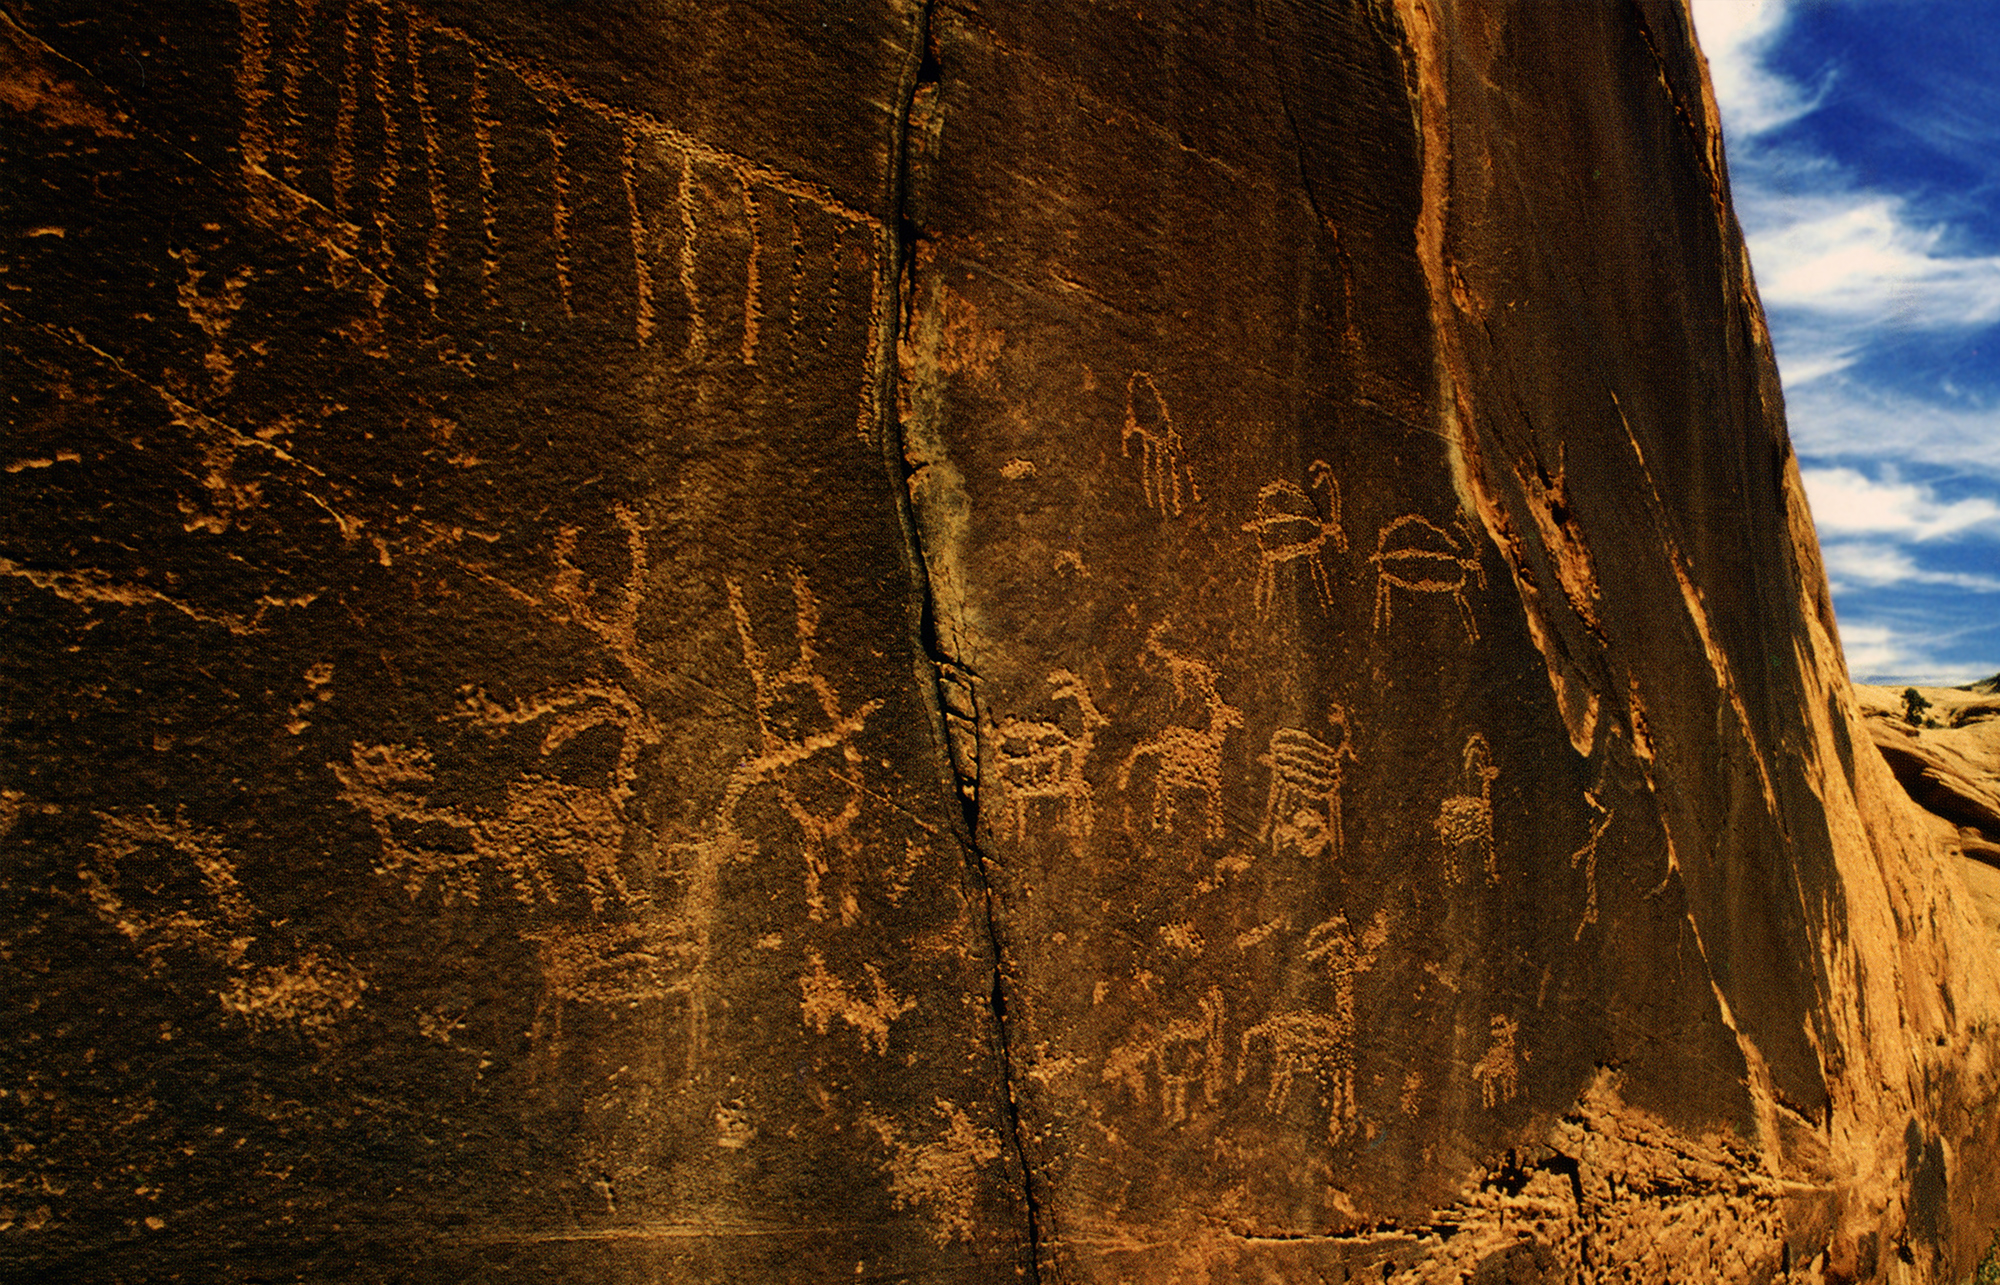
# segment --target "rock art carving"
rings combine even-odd
[[[1471,856],[1476,856],[1489,884],[1498,882],[1497,856],[1492,829],[1491,787],[1500,770],[1491,765],[1490,747],[1483,736],[1475,732],[1468,738],[1463,753],[1465,793],[1448,796],[1440,802],[1436,828],[1446,850],[1445,876],[1448,883],[1455,885],[1463,880]]]
[[[1201,793],[1207,838],[1219,838],[1223,832],[1221,805],[1221,748],[1230,731],[1243,725],[1241,711],[1220,699],[1212,667],[1166,647],[1160,640],[1164,628],[1156,626],[1148,640],[1146,651],[1166,664],[1178,701],[1186,702],[1191,687],[1206,710],[1207,726],[1172,725],[1140,743],[1127,754],[1118,771],[1118,789],[1128,793],[1135,768],[1142,762],[1152,763],[1152,826],[1172,834],[1183,791]]]
[[[1326,493],[1325,514],[1310,494],[1289,480],[1272,481],[1259,490],[1254,517],[1241,525],[1243,530],[1255,534],[1259,546],[1260,562],[1254,597],[1258,614],[1266,612],[1275,596],[1278,567],[1304,559],[1323,611],[1331,608],[1330,587],[1321,553],[1329,543],[1341,554],[1349,549],[1341,518],[1340,491],[1331,466],[1323,459],[1315,459],[1308,470],[1312,488]]]
[[[1054,689],[1052,700],[1069,702],[1075,707],[1077,727],[1074,732],[1056,722],[1005,718],[991,728],[998,777],[1016,840],[1024,840],[1031,803],[1037,800],[1053,800],[1063,804],[1065,828],[1073,840],[1087,837],[1093,831],[1093,793],[1083,771],[1098,729],[1109,723],[1097,710],[1083,681],[1069,670],[1055,670],[1046,679]]]
[[[608,723],[624,733],[610,784],[587,788],[531,773],[509,783],[503,811],[432,805],[428,798],[438,779],[432,751],[423,745],[355,743],[347,763],[329,765],[347,803],[368,816],[382,844],[382,872],[398,878],[413,899],[434,888],[446,903],[478,904],[488,872],[497,875],[501,894],[524,905],[560,906],[571,889],[582,888],[594,914],[633,900],[619,865],[626,829],[622,806],[640,751],[659,741],[658,731],[628,692],[610,685],[583,685],[542,693],[504,708],[477,691],[461,701],[460,718],[491,733],[534,724],[542,731],[538,753],[546,759],[583,732]]]
[[[1477,556],[1472,533],[1462,517],[1457,522],[1465,543],[1444,528],[1416,514],[1406,514],[1393,520],[1379,531],[1377,551],[1369,559],[1377,568],[1377,588],[1372,626],[1378,631],[1391,622],[1393,590],[1427,594],[1449,594],[1455,601],[1470,642],[1478,641],[1478,630],[1464,591],[1469,577],[1482,589],[1486,588],[1483,566]]]
[[[1580,940],[1584,929],[1598,920],[1598,899],[1596,873],[1598,844],[1615,816],[1614,810],[1604,808],[1593,791],[1584,791],[1584,799],[1596,816],[1585,844],[1570,855],[1570,865],[1573,870],[1581,863],[1584,870],[1587,893],[1586,908],[1572,939]]]
[[[1289,847],[1308,860],[1328,854],[1335,863],[1343,857],[1342,790],[1343,762],[1357,762],[1344,707],[1334,703],[1328,710],[1331,744],[1298,729],[1280,728],[1273,732],[1263,763],[1271,769],[1271,784],[1259,840],[1268,843],[1272,856]]]
[[[195,966],[187,975],[211,986],[218,969],[227,987],[209,992],[223,1010],[259,1029],[277,1029],[315,1040],[325,1038],[360,1002],[370,983],[352,964],[312,949],[265,964],[271,952],[252,948],[278,935],[269,915],[260,913],[238,879],[236,855],[219,833],[147,807],[143,812],[97,813],[98,835],[90,846],[95,858],[80,864],[77,875],[97,919],[123,936],[145,961],[153,976],[177,982],[186,966]]]
[[[1372,967],[1388,937],[1388,916],[1380,911],[1356,939],[1344,915],[1338,914],[1308,932],[1305,957],[1323,965],[1335,995],[1331,1013],[1299,1009],[1277,1014],[1246,1030],[1240,1038],[1236,1081],[1241,1084],[1260,1061],[1268,1068],[1268,1086],[1263,1105],[1273,1115],[1283,1113],[1297,1082],[1308,1075],[1320,1085],[1319,1103],[1328,1113],[1328,1143],[1336,1145],[1352,1131],[1359,1110],[1354,1087],[1355,988],[1358,976]]]
[[[827,912],[822,883],[829,871],[826,854],[829,843],[852,847],[849,829],[858,814],[857,790],[851,790],[842,810],[830,816],[817,815],[807,808],[789,770],[824,752],[838,748],[847,766],[859,765],[860,754],[851,741],[883,702],[869,701],[850,714],[843,713],[837,691],[819,671],[816,644],[820,608],[801,571],[794,567],[789,574],[796,608],[794,620],[796,660],[780,670],[754,637],[741,585],[732,579],[725,583],[745,665],[752,679],[757,723],[756,752],[740,761],[730,774],[717,814],[717,837],[725,856],[740,853],[749,846],[735,828],[735,813],[745,795],[754,787],[771,780],[781,805],[801,829],[808,913],[817,920]],[[781,698],[792,688],[809,693],[810,703],[789,707],[787,712],[809,715],[815,707],[826,723],[822,730],[786,729],[779,717]],[[854,907],[842,903],[842,921],[851,922]]]
[[[1142,484],[1146,506],[1178,517],[1183,511],[1182,483],[1185,479],[1188,502],[1199,502],[1200,496],[1185,459],[1184,443],[1173,423],[1172,416],[1150,373],[1138,370],[1128,379],[1125,420],[1121,438],[1121,457],[1129,458],[1132,438],[1140,439]]]
[[[1519,1025],[1507,1016],[1495,1014],[1491,1019],[1489,1047],[1471,1070],[1471,1075],[1480,1082],[1483,1106],[1490,1109],[1503,1102],[1510,1101],[1518,1095],[1520,1067],[1528,1058],[1528,1054],[1515,1048]]]
[[[850,228],[872,232],[878,222],[814,183],[708,143],[643,111],[602,101],[540,64],[501,49],[412,5],[358,1],[341,6],[338,41],[313,47],[327,19],[313,0],[240,0],[242,49],[235,77],[241,110],[242,175],[252,218],[311,232],[331,251],[334,276],[369,293],[379,315],[393,305],[398,256],[421,255],[421,302],[433,319],[452,254],[476,243],[483,302],[493,307],[508,254],[545,255],[565,322],[591,303],[580,294],[586,265],[578,262],[580,187],[618,191],[629,226],[630,332],[641,347],[653,343],[674,286],[686,338],[681,358],[691,364],[724,357],[755,366],[760,339],[766,210],[781,205],[790,211],[793,272],[805,248],[797,209],[802,203],[841,228],[824,252],[838,261]],[[734,276],[726,318],[715,317],[700,280],[712,261]],[[432,93],[437,68],[470,62],[470,87],[463,104]],[[500,182],[503,158],[541,155],[529,182]],[[304,87],[314,80],[333,86],[331,119],[318,118]],[[717,182],[728,188],[728,228],[709,227],[716,205],[702,193]],[[616,137],[617,145],[586,150],[576,144],[584,130]],[[501,206],[541,203],[540,217],[502,219]],[[447,138],[472,136],[469,164],[447,154]],[[414,202],[396,190],[414,182],[424,189]]]
[[[1155,1031],[1120,1044],[1108,1057],[1099,1077],[1105,1083],[1121,1083],[1141,1104],[1154,1099],[1153,1081],[1158,1081],[1157,1106],[1162,1121],[1172,1126],[1187,1122],[1189,1086],[1198,1086],[1204,1102],[1215,1104],[1219,1088],[1225,1083],[1227,1052],[1224,1030],[1225,1008],[1221,988],[1212,986],[1199,1002],[1199,1016],[1178,1019]]]

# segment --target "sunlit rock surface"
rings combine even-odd
[[[70,1280],[1133,1281],[1954,1279],[1998,1223],[1994,951],[1958,867],[1876,754],[1846,679],[1699,57],[1682,7],[1478,3],[751,6],[244,0],[202,9],[30,3],[0,18],[9,190],[2,310],[10,405],[0,568],[7,619],[0,1261],[14,1276]]]

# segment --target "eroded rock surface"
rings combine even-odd
[[[1945,1279],[1968,1270],[2000,1213],[1992,1040],[2000,990],[1964,881],[1876,757],[1846,678],[1690,23],[1678,4],[1104,5],[714,4],[684,11],[427,0],[242,0],[202,11],[35,2],[0,19],[10,194],[2,315],[12,400],[0,519],[8,648],[0,1264],[48,1280],[1124,1280]]]

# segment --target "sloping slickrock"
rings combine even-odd
[[[1685,8],[1464,2],[1003,5],[528,5],[509,0],[244,0],[199,11],[51,1],[0,17],[8,201],[1,317],[12,399],[0,507],[0,609],[6,612],[0,1264],[21,1277],[100,1280],[1097,1281],[1954,1278],[2000,1217],[1996,962],[1963,883],[1876,755],[1849,687]]]

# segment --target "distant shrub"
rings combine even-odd
[[[2000,1228],[1996,1228],[1993,1234],[1992,1244],[1981,1259],[1972,1278],[1973,1285],[2000,1285]]]
[[[1931,707],[1931,703],[1913,687],[1907,687],[1902,695],[1903,711],[1905,721],[1914,726],[1923,726],[1928,723],[1923,714]]]

